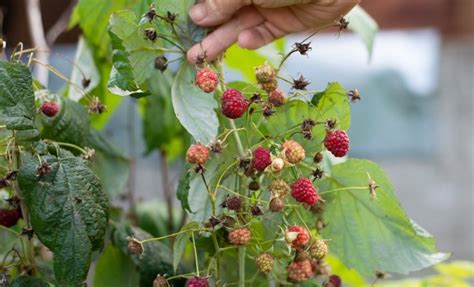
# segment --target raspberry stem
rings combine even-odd
[[[191,233],[191,234],[193,246],[194,254],[195,264],[196,272],[197,276],[200,276],[199,265],[198,259],[196,246],[195,241],[194,232]]]

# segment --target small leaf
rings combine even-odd
[[[86,94],[93,90],[100,82],[100,75],[95,64],[93,57],[92,51],[83,37],[80,37],[77,47],[75,58],[70,80],[73,84],[69,85],[68,93],[68,97],[74,101],[78,101]],[[89,81],[88,85],[84,86],[85,81]]]
[[[139,281],[139,276],[131,259],[120,251],[120,249],[112,245],[108,245],[98,260],[95,269],[93,284],[94,287],[108,287],[112,286],[117,287],[122,287],[137,286]]]
[[[186,62],[183,62],[174,80],[172,88],[172,101],[174,110],[177,117],[186,130],[191,134],[196,141],[205,144],[210,143],[217,135],[219,123],[215,110],[217,107],[217,103],[212,94],[208,94],[203,92],[197,87],[193,83],[195,72],[195,68]]]
[[[41,279],[25,275],[22,275],[17,277],[11,282],[9,286],[12,287],[47,287],[50,285],[46,283]]]
[[[376,22],[364,9],[357,5],[347,14],[347,18],[349,22],[349,29],[357,33],[364,43],[367,49],[369,54],[369,59],[372,54],[375,36],[378,31],[378,26]]]
[[[189,230],[189,232],[185,232],[177,235],[173,247],[173,268],[176,272],[178,266],[184,253],[185,248],[186,244],[189,240],[192,234],[192,230],[197,228],[200,226],[195,222],[191,222],[182,227],[180,231],[184,231]]]
[[[108,217],[108,202],[98,179],[87,166],[85,161],[64,150],[59,150],[60,157],[45,156],[41,159],[51,167],[50,172],[44,176],[39,177],[37,173],[38,159],[34,157],[23,156],[23,163],[18,175],[18,182],[24,196],[26,205],[30,214],[31,224],[40,241],[54,253],[54,267],[56,280],[63,286],[77,286],[84,282],[89,268],[92,251],[102,248]]]
[[[394,193],[392,185],[384,173],[375,163],[366,160],[351,159],[347,161],[333,166],[330,177],[320,182],[320,189],[326,202],[325,215],[327,226],[322,231],[323,237],[332,239],[329,243],[329,248],[347,267],[355,269],[363,275],[369,277],[373,277],[376,271],[402,273],[404,274],[427,267],[445,260],[450,255],[436,252],[434,238],[425,231],[421,233],[419,228],[415,227],[403,211]],[[371,197],[368,189],[350,189],[350,187],[368,187],[368,174],[378,184],[376,200]],[[336,191],[324,194],[324,191],[340,188],[347,188],[347,190]]]
[[[39,133],[34,123],[36,112],[34,93],[32,87],[32,78],[28,67],[20,63],[0,62],[0,120],[5,124],[7,129],[16,130],[16,136],[18,140],[33,140],[38,138]]]
[[[191,167],[187,165],[185,165],[180,178],[179,181],[176,194],[177,194],[177,197],[180,201],[183,209],[188,211],[188,212],[192,213],[192,211],[190,208],[188,199],[190,187],[191,173],[187,170]]]

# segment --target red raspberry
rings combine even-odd
[[[209,285],[208,279],[207,278],[195,276],[195,277],[190,278],[186,283],[186,287],[208,287]]]
[[[298,226],[289,226],[285,234],[285,240],[294,248],[302,247],[304,246],[309,242],[310,238],[309,232],[304,227]]]
[[[240,118],[247,110],[249,103],[238,90],[234,89],[228,89],[223,93],[221,100],[221,105],[222,113],[227,117],[233,119]]]
[[[40,105],[40,110],[41,110],[43,114],[49,117],[53,117],[57,114],[59,110],[59,106],[57,102],[55,101],[52,101],[48,102],[43,102],[41,106]]]
[[[320,197],[317,190],[309,179],[305,177],[301,177],[293,183],[291,195],[299,202],[305,203],[309,205],[314,205],[320,198]]]
[[[195,78],[195,82],[198,87],[204,92],[206,93],[210,93],[214,91],[217,86],[219,82],[218,76],[216,72],[209,68],[202,68],[202,69],[198,71]]]
[[[303,282],[307,280],[313,273],[312,266],[310,260],[304,260],[290,263],[287,269],[288,276],[288,280],[292,282]]]
[[[189,147],[189,148],[186,154],[186,160],[188,163],[201,165],[205,163],[208,159],[209,155],[209,151],[208,148],[202,145],[198,144],[194,144]]]
[[[271,154],[269,150],[265,148],[261,147],[259,147],[254,150],[253,154],[252,163],[253,168],[257,170],[258,171],[264,171],[266,167],[268,167],[271,163],[272,162],[271,158]]]
[[[324,143],[325,147],[335,156],[338,157],[342,157],[346,155],[348,153],[349,149],[349,145],[350,141],[348,136],[345,131],[341,130],[337,130],[335,131],[331,131],[327,133]]]
[[[342,281],[338,275],[330,275],[328,281],[324,286],[325,287],[341,287],[342,285]]]
[[[286,99],[285,94],[281,89],[277,88],[277,89],[271,92],[268,98],[268,101],[276,107],[278,107],[282,106],[286,103]]]
[[[245,228],[239,228],[232,230],[229,234],[228,238],[230,242],[231,243],[235,245],[244,245],[248,243],[251,237],[251,234],[249,229],[244,227]]]
[[[21,217],[21,211],[19,207],[18,208],[12,209],[0,209],[0,225],[7,227],[11,227],[17,224],[17,223]]]

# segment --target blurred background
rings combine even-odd
[[[358,37],[350,33],[328,32],[315,37],[309,57],[294,57],[289,60],[284,73],[295,78],[300,72],[310,81],[313,89],[323,89],[329,81],[339,81],[347,88],[360,90],[362,101],[353,105],[353,115],[350,134],[352,141],[350,156],[368,158],[380,163],[394,183],[402,204],[409,216],[437,237],[439,251],[452,253],[452,259],[474,259],[473,119],[474,73],[474,0],[468,0],[364,0],[361,4],[380,26],[371,58]],[[69,76],[73,67],[65,58],[73,60],[80,32],[77,28],[65,31],[75,1],[57,0],[0,0],[0,36],[11,46],[20,41],[28,48],[39,44],[34,31],[42,24],[46,33],[46,44],[52,48],[50,63]],[[142,139],[142,124],[129,99],[124,99],[103,131],[133,158],[132,181],[128,183],[127,189],[135,190],[136,201],[155,200],[161,195],[163,161],[158,151],[145,156],[145,145]],[[39,3],[43,21],[32,25],[26,6],[27,2]],[[60,90],[65,82],[51,75],[48,82],[52,90]],[[179,164],[170,170],[170,180],[175,184],[179,170]],[[288,37],[286,44],[288,49],[294,42],[302,39],[301,35]],[[240,78],[238,73],[230,73],[229,78]]]

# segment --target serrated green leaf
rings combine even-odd
[[[191,222],[182,227],[180,231],[190,231],[178,234],[173,245],[173,268],[175,273],[178,267],[185,250],[186,244],[189,240],[191,236],[193,231],[192,230],[197,228],[200,226],[195,222]]]
[[[183,62],[174,80],[172,87],[172,101],[174,110],[177,117],[183,126],[193,137],[196,141],[205,144],[210,143],[217,135],[219,123],[215,110],[217,107],[217,103],[212,94],[203,93],[193,82],[195,74],[195,68],[186,62]]]
[[[187,211],[191,213],[192,213],[192,211],[190,207],[188,198],[189,194],[190,186],[191,175],[189,171],[187,170],[191,167],[186,165],[183,170],[181,176],[179,180],[176,195],[177,193],[177,198],[180,200],[182,208]]]
[[[60,157],[46,155],[41,159],[50,166],[51,171],[44,176],[39,177],[37,173],[38,161],[36,157],[24,157],[18,176],[18,182],[23,193],[26,205],[30,214],[31,223],[35,233],[44,245],[48,247],[54,254],[54,267],[56,280],[63,286],[80,286],[86,278],[91,258],[92,251],[100,249],[103,245],[103,241],[108,219],[108,202],[98,179],[92,172],[83,159],[75,157],[70,153],[64,150],[60,150]]]
[[[140,256],[131,256],[132,261],[136,267],[140,275],[140,287],[147,287],[151,286],[157,274],[167,274],[171,276],[174,274],[173,270],[172,259],[173,257],[170,248],[162,242],[158,241],[151,241],[144,244],[144,253]],[[132,236],[140,240],[152,238],[152,236],[146,232],[138,228],[125,225],[126,224],[114,224],[114,228],[111,235],[113,244],[121,249],[123,253],[128,255],[128,244],[127,237]],[[183,279],[177,279],[170,282],[174,285],[174,282],[183,284]],[[180,268],[177,273],[184,273]]]
[[[133,263],[130,258],[121,252],[120,249],[112,245],[108,245],[98,260],[95,269],[93,284],[94,287],[108,287],[112,286],[117,287],[122,287],[137,286],[139,282],[139,275]]]
[[[357,33],[364,43],[367,49],[369,54],[369,59],[372,54],[375,36],[378,31],[378,26],[376,22],[364,9],[357,5],[347,14],[347,18],[349,21],[349,29]]]
[[[74,59],[74,63],[72,71],[70,80],[72,84],[69,85],[68,93],[68,97],[74,101],[79,101],[86,94],[93,90],[99,84],[101,80],[99,72],[95,64],[92,51],[83,37],[80,37],[79,41],[78,41],[76,54]],[[83,86],[83,80],[91,80],[87,86]]]
[[[34,93],[32,87],[32,77],[28,67],[20,63],[0,62],[0,122],[5,124],[7,129],[15,130],[17,139],[22,141],[33,140],[38,138],[39,133],[34,123],[36,112]]]
[[[434,239],[426,231],[422,233],[413,225],[400,206],[399,202],[394,193],[392,185],[382,170],[374,163],[367,160],[349,159],[348,161],[333,166],[330,177],[323,180],[320,184],[320,189],[326,202],[325,215],[328,225],[321,231],[324,238],[332,239],[329,243],[331,251],[347,266],[356,270],[366,277],[373,277],[376,271],[402,273],[404,274],[427,267],[445,260],[450,255],[436,252]],[[377,199],[372,199],[367,189],[350,189],[350,187],[363,187],[368,186],[368,174],[374,180],[379,187],[377,191]],[[325,191],[339,188],[349,188],[345,190],[336,191],[324,194]]]
[[[7,286],[14,287],[48,287],[49,285],[41,279],[25,275],[22,275],[17,277]]]

